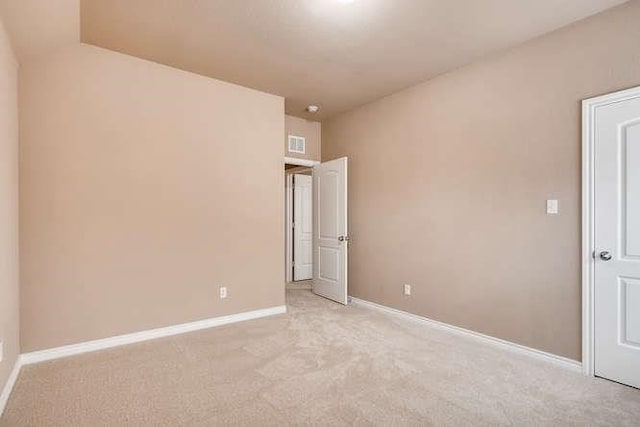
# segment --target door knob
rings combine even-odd
[[[608,251],[602,251],[599,253],[599,257],[603,260],[606,261],[610,261],[612,258],[612,254]]]
[[[347,235],[348,236],[340,236],[339,235],[338,240],[342,242],[343,241],[347,241],[347,243],[350,239],[351,238]]]

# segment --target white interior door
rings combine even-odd
[[[347,158],[341,158],[314,166],[313,173],[313,209],[314,213],[313,254],[313,292],[317,294],[343,304],[347,305],[347,252],[349,239],[347,225]]]
[[[594,171],[594,199],[595,203],[594,220],[595,265],[594,272],[594,366],[596,375],[640,388],[640,97],[598,107],[595,114]]]
[[[312,202],[313,194],[312,189],[313,179],[311,175],[294,174],[293,178],[294,182],[294,193],[293,200],[294,207],[293,238],[293,277],[293,281],[307,280],[312,278],[313,252],[312,246],[313,242],[313,219]]]

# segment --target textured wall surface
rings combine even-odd
[[[22,304],[21,309],[23,351],[35,350],[284,304],[282,141],[284,137],[284,99],[88,45],[78,44],[29,63],[20,70],[21,147],[20,151]],[[218,299],[218,286],[228,286],[228,299]]]
[[[18,80],[18,66],[7,34],[0,19],[0,339],[4,345],[4,357],[0,365],[0,392],[2,390],[20,351],[19,340],[19,322],[18,237]]]
[[[574,359],[581,358],[580,209],[581,177],[581,99],[640,85],[640,2],[632,2],[510,50],[367,105],[323,123],[323,159],[350,156],[349,198],[350,228],[353,239],[350,255],[349,285],[354,296]],[[560,215],[545,215],[545,199],[559,199]],[[405,298],[402,293],[403,283],[413,284],[413,295]]]
[[[285,156],[319,161],[321,160],[321,125],[319,122],[311,121],[292,116],[286,115],[285,118],[285,144],[284,148],[285,152]],[[296,153],[288,151],[288,135],[300,136],[305,138],[305,153]]]

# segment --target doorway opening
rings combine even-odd
[[[342,304],[346,305],[348,300],[347,279],[347,255],[350,238],[348,234],[347,207],[347,158],[341,158],[323,163],[299,159],[285,158],[284,166],[285,180],[285,207],[284,211],[285,233],[284,239],[286,288],[310,288],[313,293]]]
[[[311,282],[313,275],[313,188],[312,168],[298,165],[285,164],[285,236],[286,276],[287,286],[291,288],[298,288],[311,289]]]

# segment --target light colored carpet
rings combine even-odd
[[[289,314],[281,315],[25,367],[0,422],[0,426],[96,426],[325,425],[637,425],[640,421],[640,391],[604,380],[588,378],[562,368],[414,322],[358,306],[343,307],[301,290],[288,290]]]
[[[298,290],[302,289],[311,290],[312,286],[312,280],[302,280],[304,281],[288,282],[286,285],[286,289],[289,290]]]

